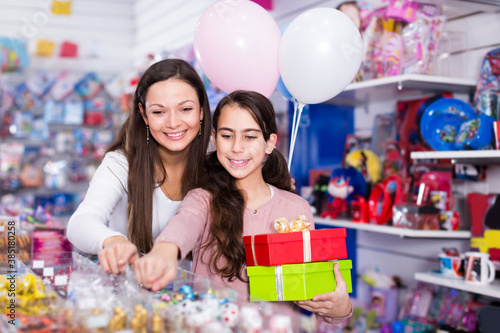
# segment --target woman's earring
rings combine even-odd
[[[203,120],[200,120],[200,125],[198,135],[199,138],[201,135],[202,126]]]
[[[146,127],[147,132],[146,141],[147,145],[149,145],[149,127],[147,124]]]

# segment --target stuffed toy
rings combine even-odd
[[[313,188],[312,197],[311,207],[314,215],[320,215],[326,207],[327,191],[328,185],[331,178],[327,175],[320,175],[316,181]]]
[[[321,213],[321,218],[330,217],[334,219],[340,215],[345,216],[349,216],[349,205],[356,195],[365,197],[367,193],[367,184],[365,179],[361,173],[356,169],[352,167],[347,168],[340,168],[334,169],[330,178],[330,181],[327,188],[328,198],[326,210]]]

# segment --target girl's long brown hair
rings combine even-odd
[[[242,241],[245,203],[243,194],[236,186],[235,179],[226,171],[217,158],[216,152],[211,152],[207,159],[207,167],[209,179],[204,188],[211,193],[211,210],[210,235],[207,241],[202,245],[202,255],[208,250],[213,248],[213,254],[209,259],[210,270],[231,281],[237,279],[245,281],[242,275],[245,264],[245,253]],[[239,90],[232,93],[222,99],[219,103],[213,115],[213,127],[217,133],[219,117],[224,107],[234,105],[249,111],[261,129],[265,140],[269,140],[271,133],[278,133],[275,114],[273,106],[269,99],[257,92]],[[274,149],[264,162],[262,170],[264,181],[281,189],[293,192],[291,185],[291,179],[285,158],[278,150]],[[225,258],[225,263],[220,261]]]
[[[147,93],[150,87],[155,83],[173,78],[182,80],[189,84],[196,90],[200,105],[204,114],[201,133],[189,146],[186,168],[183,173],[181,183],[183,196],[191,189],[201,186],[200,182],[211,134],[211,115],[208,97],[202,81],[193,67],[184,60],[176,59],[167,59],[158,62],[149,67],[139,80],[134,96],[132,112],[122,126],[113,142],[106,152],[120,150],[125,153],[129,165],[128,182],[128,234],[130,241],[134,243],[139,251],[145,253],[149,252],[153,246],[152,227],[153,195],[157,182],[161,185],[168,177],[162,164],[159,152],[159,144],[150,136],[148,145],[146,140],[147,129],[139,108],[139,103],[144,106]],[[163,172],[160,178],[156,179],[158,171]]]

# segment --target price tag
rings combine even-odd
[[[56,275],[54,279],[54,285],[57,286],[63,286],[68,284],[68,276],[66,275]]]
[[[33,269],[44,268],[44,260],[33,260],[32,265],[32,267]]]
[[[52,267],[47,267],[43,269],[43,276],[53,276],[54,274],[54,268]]]

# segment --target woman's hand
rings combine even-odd
[[[107,273],[119,274],[124,272],[127,263],[133,264],[134,261],[138,259],[137,247],[123,236],[111,236],[113,237],[106,238],[103,243],[103,249],[98,253],[99,263]]]
[[[352,307],[346,284],[338,267],[337,263],[333,267],[336,283],[335,291],[314,296],[312,300],[304,301],[296,301],[295,303],[302,308],[309,311],[317,313],[323,316],[335,318],[341,318],[345,317],[351,313]]]
[[[143,287],[148,288],[155,292],[161,289],[176,278],[177,274],[178,260],[178,255],[179,251],[176,244],[167,242],[162,242],[155,245],[149,253],[135,261],[133,268],[136,279]]]

